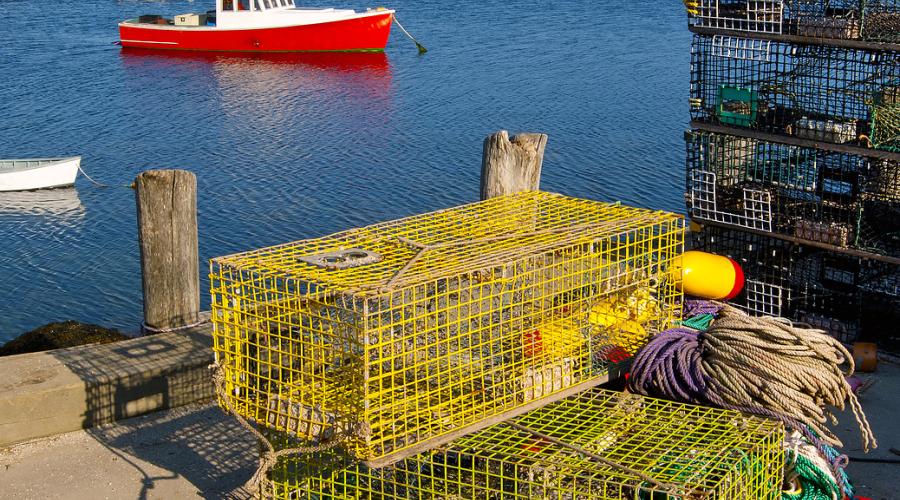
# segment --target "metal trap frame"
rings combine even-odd
[[[696,122],[790,136],[801,139],[870,148],[889,149],[897,147],[896,136],[900,134],[899,105],[892,89],[900,88],[900,53],[891,51],[853,49],[828,46],[797,44],[774,41],[755,46],[754,50],[728,50],[733,46],[746,46],[751,42],[737,37],[694,35],[691,62],[691,116]]]
[[[708,221],[793,236],[805,240],[892,256],[900,256],[900,162],[731,135],[699,131],[685,132],[687,155],[686,204],[691,218],[698,221]]]
[[[900,318],[900,265],[856,257],[836,251],[802,245],[739,229],[707,225],[690,234],[693,248],[731,257],[742,266],[746,280],[744,291],[730,302],[752,314],[781,316],[826,330],[837,339],[847,343],[862,339],[881,340],[886,333],[893,333]]]
[[[226,397],[239,414],[260,425],[311,443],[340,442],[346,450],[372,467],[382,466],[606,381],[653,334],[669,327],[680,315],[678,278],[667,273],[670,262],[683,250],[683,218],[670,213],[578,199],[541,191],[513,195],[312,239],[213,259],[210,272],[215,355],[225,374]]]
[[[700,407],[596,388],[512,419],[384,468],[374,470],[333,453],[282,459],[270,474],[263,488],[264,497],[288,499],[358,498],[506,498],[639,499],[780,499],[783,459],[783,427],[779,422],[748,416],[732,411]]]
[[[690,25],[701,29],[743,32],[750,34],[769,36],[787,35],[822,40],[859,40],[872,43],[897,43],[900,39],[900,1],[896,0],[690,0],[686,2]]]

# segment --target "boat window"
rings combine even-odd
[[[265,6],[266,9],[270,9],[271,7],[269,0],[263,0],[263,2]]]
[[[260,2],[259,0],[253,0],[254,10],[259,11],[261,11]]]

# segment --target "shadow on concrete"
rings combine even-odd
[[[215,406],[194,407],[195,411],[177,410],[133,419],[146,413],[198,403],[209,403],[215,395],[208,366],[212,361],[210,326],[206,325],[182,332],[154,335],[117,343],[95,346],[88,351],[81,349],[52,350],[53,355],[84,382],[85,406],[82,425],[92,437],[138,470],[144,478],[136,498],[146,498],[157,482],[183,477],[196,487],[199,495],[209,498],[223,498],[244,482],[253,472],[259,450],[253,438],[232,419],[224,416]],[[172,472],[170,476],[154,476],[141,469],[141,460]],[[248,496],[236,491],[236,496]]]
[[[148,499],[157,483],[182,477],[196,487],[198,496],[211,499],[226,498],[250,498],[250,493],[240,488],[253,473],[257,465],[258,446],[255,440],[231,418],[226,416],[216,406],[192,407],[122,422],[89,430],[91,436],[134,467],[144,477],[135,498]],[[172,472],[171,475],[153,476],[142,468],[140,462],[147,462]]]
[[[213,361],[209,326],[182,332],[149,336],[116,343],[91,346],[89,350],[79,348],[50,351],[52,355],[85,383],[86,407],[83,416],[83,427],[88,428],[163,409],[177,407],[196,402],[209,401],[215,396],[207,366]]]

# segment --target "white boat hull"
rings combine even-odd
[[[73,185],[80,166],[81,157],[71,157],[52,160],[5,160],[22,163],[22,167],[4,168],[0,170],[0,192],[11,191],[20,191],[67,186]],[[35,166],[29,166],[32,162]]]

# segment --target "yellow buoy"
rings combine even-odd
[[[684,293],[702,298],[717,300],[730,300],[737,296],[744,286],[744,274],[739,264],[730,258],[705,252],[692,250],[674,258],[671,271],[676,282],[680,282]]]
[[[596,326],[609,327],[614,325],[623,320],[628,318],[627,313],[623,314],[618,306],[617,300],[614,297],[609,299],[598,302],[591,310],[589,314],[589,321]]]

